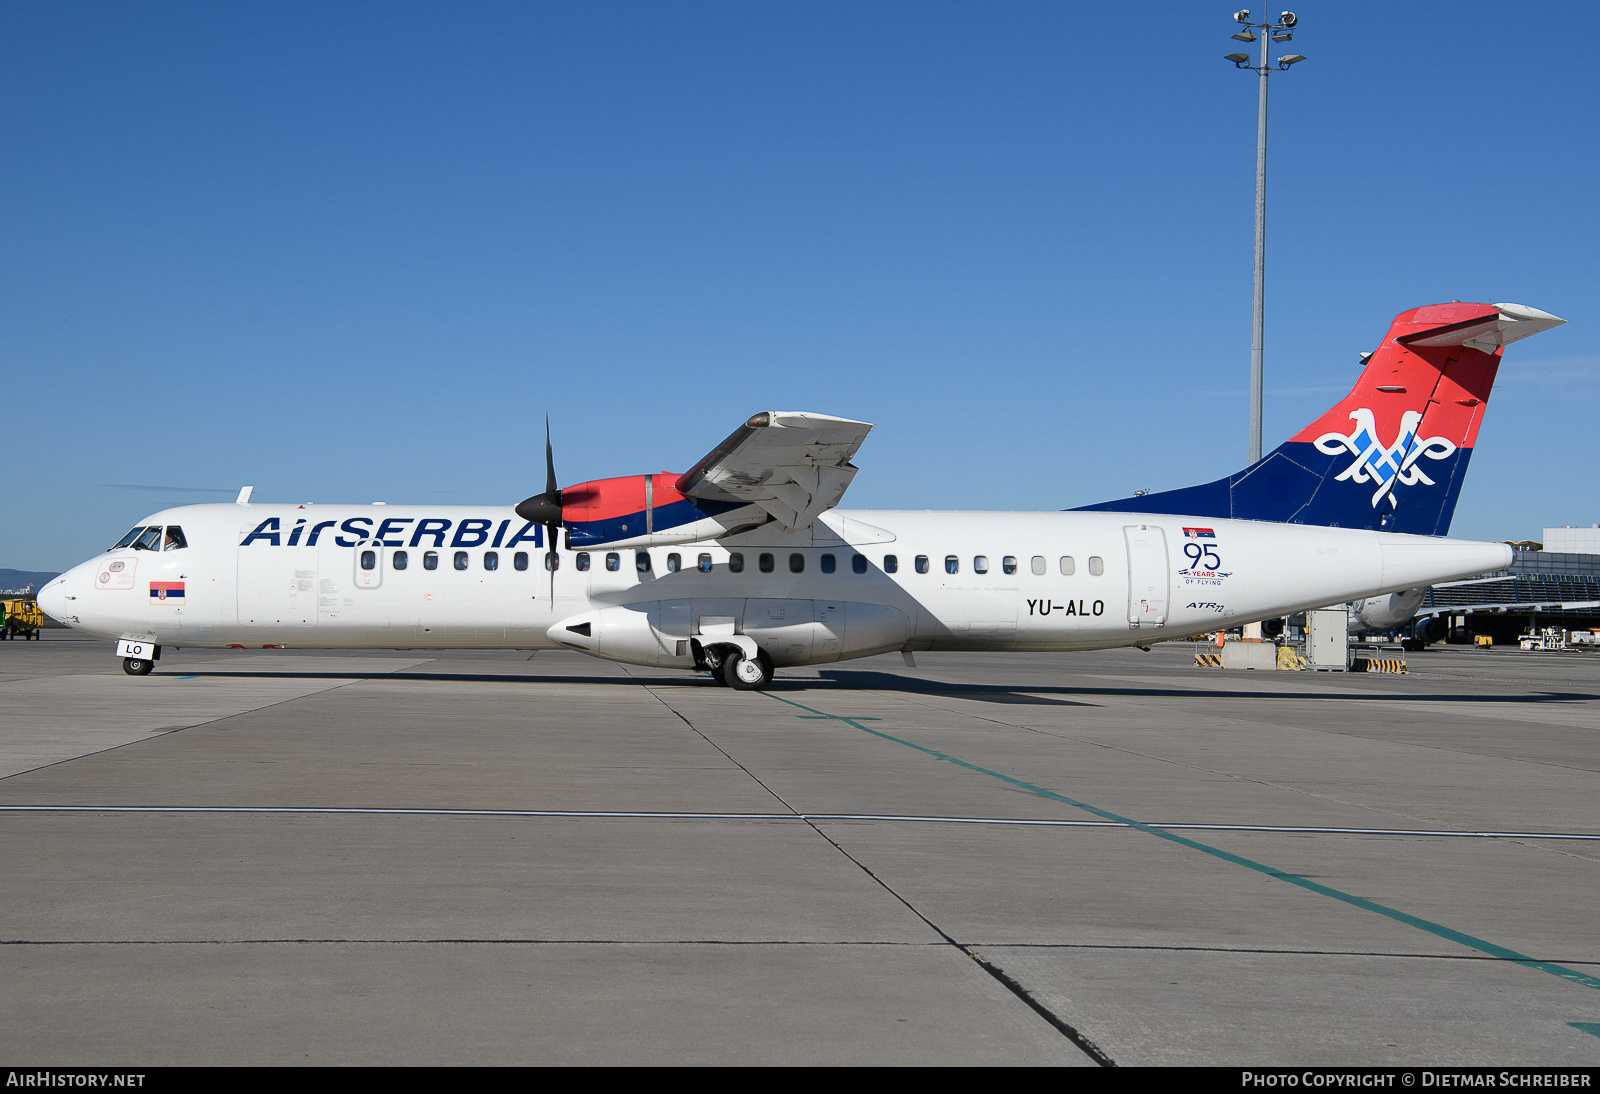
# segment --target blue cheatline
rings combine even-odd
[[[1073,510],[1165,514],[1221,519],[1237,519],[1369,529],[1414,534],[1445,535],[1448,531],[1472,450],[1464,447],[1426,466],[1432,485],[1391,484],[1395,501],[1372,502],[1373,486],[1338,481],[1338,474],[1347,470],[1348,456],[1324,454],[1311,443],[1286,442],[1254,465],[1211,483],[1077,507]]]
[[[949,755],[863,725],[853,718],[833,718],[863,732],[913,749],[938,759],[985,775],[1161,839],[1187,847],[1276,879],[1386,917],[1489,955],[1548,973],[1575,984],[1600,990],[1600,978],[1556,964],[1535,959],[1502,946],[1246,858],[1133,820]],[[771,693],[764,693],[779,701],[820,716],[823,712]]]

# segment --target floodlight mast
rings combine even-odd
[[[1269,44],[1291,40],[1298,20],[1293,12],[1281,12],[1277,21],[1251,22],[1248,9],[1234,13],[1233,19],[1243,26],[1231,37],[1244,42],[1260,42],[1259,64],[1250,67],[1248,55],[1232,54],[1225,57],[1239,67],[1259,73],[1258,129],[1255,220],[1254,274],[1249,441],[1249,461],[1252,465],[1261,459],[1263,448],[1264,320],[1265,222],[1268,77],[1273,67],[1266,58]],[[1278,58],[1277,68],[1283,71],[1306,58],[1299,54]]]

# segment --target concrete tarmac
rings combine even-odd
[[[0,645],[0,829],[7,880],[0,893],[0,1044],[18,1065],[141,1066],[199,1064],[857,1064],[1600,1065],[1600,655],[1441,648],[1410,656],[1410,676],[1232,672],[1195,668],[1188,645],[1081,655],[920,654],[914,670],[894,656],[782,673],[768,693],[737,693],[695,676],[625,667],[566,653],[169,651],[152,677],[126,678],[108,642],[50,629],[39,642]]]

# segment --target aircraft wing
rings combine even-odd
[[[850,462],[871,429],[872,424],[813,413],[769,411],[755,415],[676,481],[675,489],[688,497],[757,505],[787,530],[801,528],[838,503],[858,470]]]

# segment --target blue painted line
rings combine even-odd
[[[1491,942],[1249,859],[1108,811],[860,724],[855,718],[836,719],[874,736],[908,747],[938,759],[996,779],[1169,842],[1175,843],[1279,880],[1382,916],[1489,955],[1547,973],[1581,986],[1600,990],[1600,978],[1556,964],[1539,960]],[[812,708],[768,692],[769,697],[793,706],[820,714]]]
[[[1600,1038],[1600,1023],[1570,1022],[1566,1023],[1571,1027]]]

